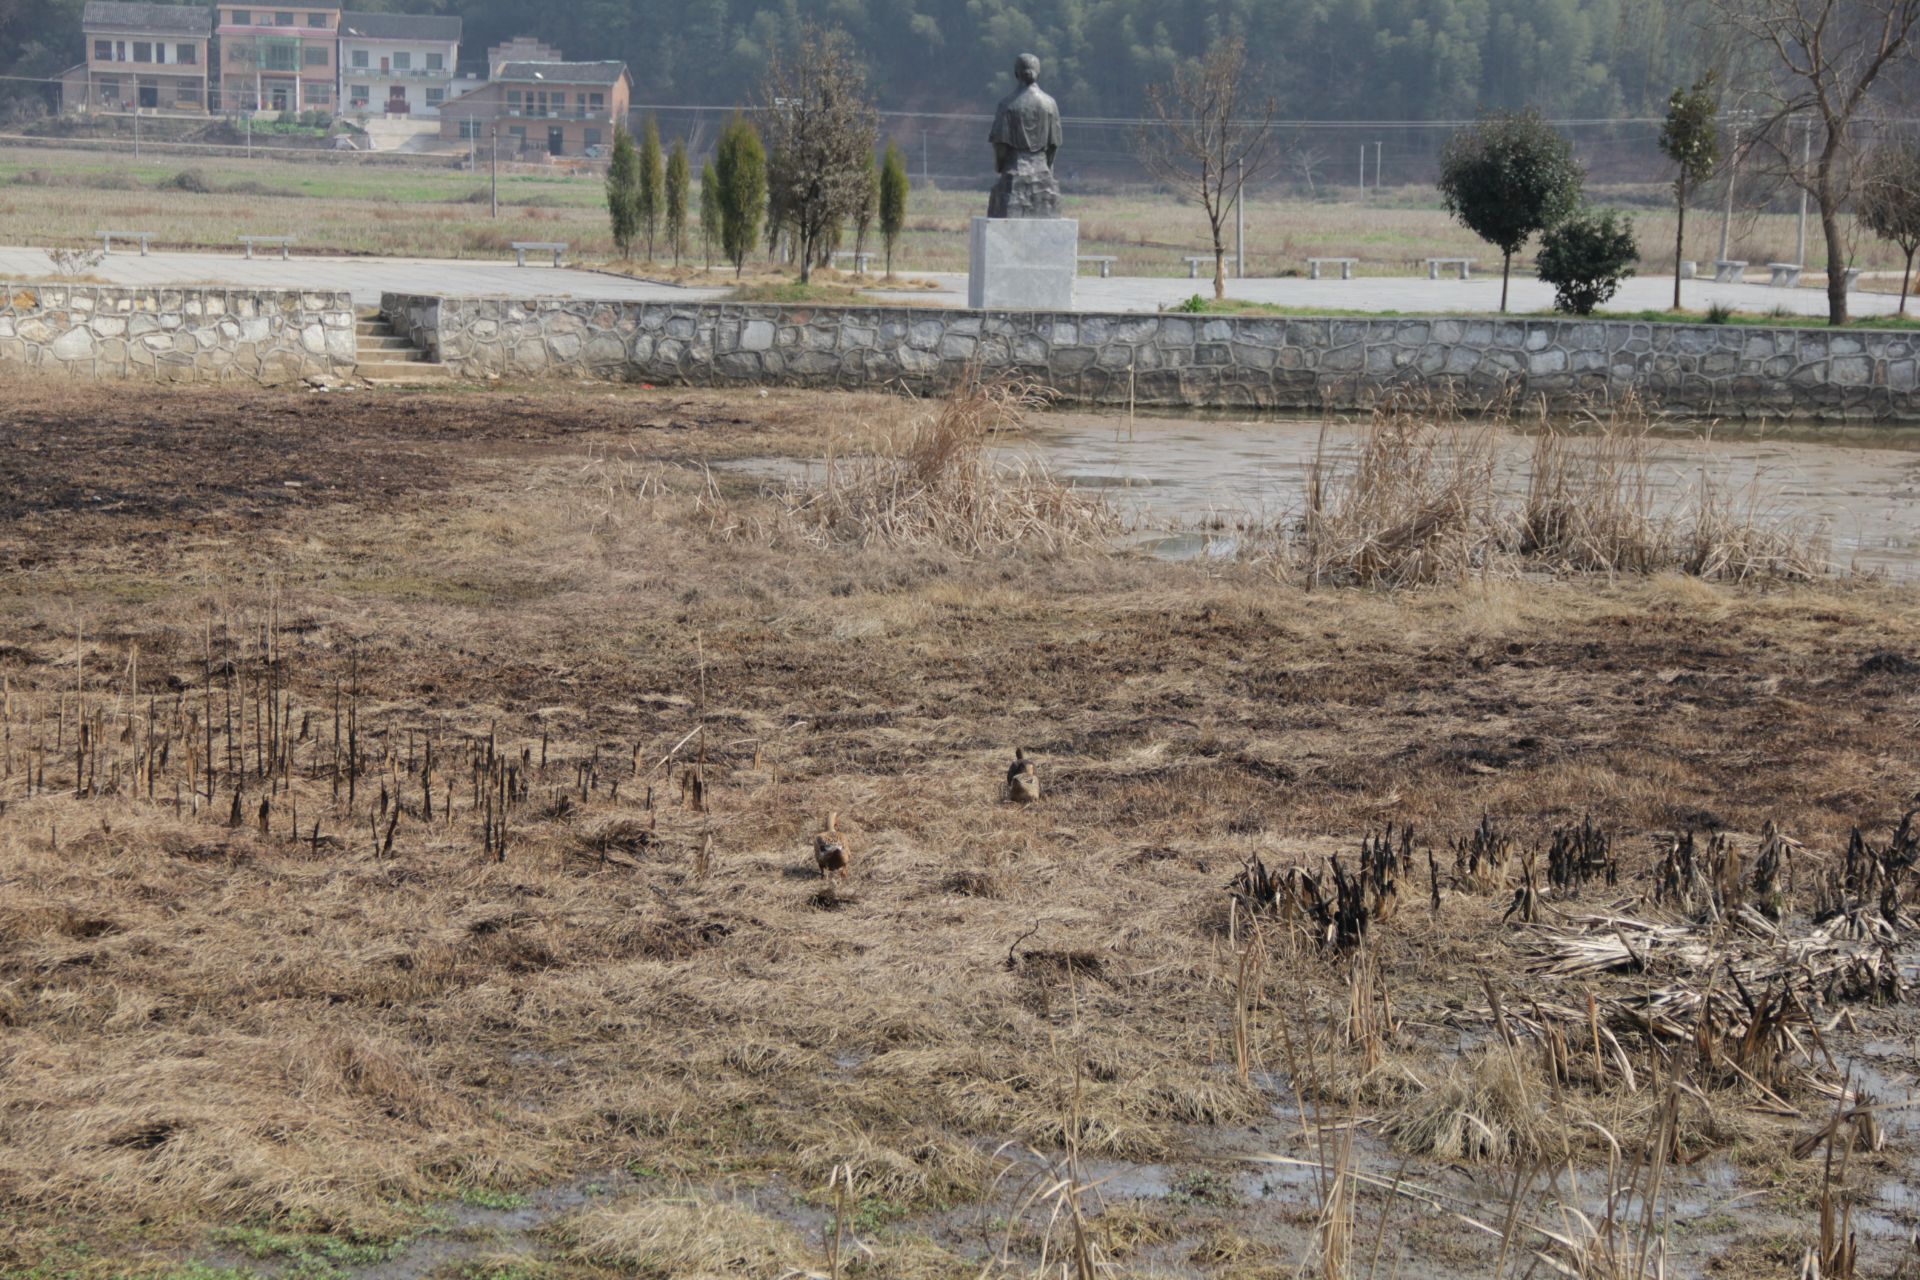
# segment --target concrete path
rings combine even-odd
[[[615,300],[712,300],[724,296],[723,290],[682,288],[571,268],[517,267],[510,261],[449,260],[295,256],[287,261],[264,254],[250,261],[233,254],[159,252],[147,257],[118,249],[92,272],[110,283],[135,285],[206,284],[350,290],[357,306],[377,305],[382,290],[516,296],[564,295]],[[1469,280],[1365,277],[1349,281],[1266,278],[1229,281],[1228,297],[1312,310],[1413,313],[1497,311],[1500,285],[1497,276]],[[1153,311],[1211,291],[1210,282],[1170,278],[1100,278],[1088,275],[1077,281],[1075,309],[1089,311]],[[1759,284],[1722,285],[1696,279],[1684,285],[1684,301],[1696,309],[1718,302],[1742,311],[1765,313],[1781,308],[1798,315],[1824,315],[1827,303],[1823,289],[1777,289]],[[1658,309],[1671,302],[1672,278],[1653,276],[1628,280],[1609,306],[1615,310]],[[0,279],[47,279],[53,274],[44,250],[0,247]],[[924,304],[963,306],[967,280],[960,274],[932,273],[940,289],[904,295]],[[1514,311],[1545,311],[1551,307],[1552,290],[1536,279],[1514,279],[1509,303]],[[1892,314],[1898,300],[1894,296],[1855,292],[1851,304],[1854,315]],[[875,294],[876,303],[902,296]]]

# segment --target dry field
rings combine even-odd
[[[396,1278],[1170,1276],[1790,1276],[1889,1275],[1913,1263],[1913,953],[1916,839],[1895,829],[1913,793],[1920,613],[1911,591],[1872,583],[1719,585],[1677,575],[1489,576],[1399,592],[1304,586],[1272,562],[1165,564],[1100,550],[1101,513],[1029,473],[967,500],[941,487],[954,456],[896,450],[907,401],[620,390],[422,394],[100,391],[13,384],[0,428],[0,1274],[30,1278]],[[833,492],[770,494],[727,461],[840,456]],[[844,881],[816,874],[813,835],[832,812],[852,855]],[[1003,799],[1015,747],[1038,763],[1039,803]]]
[[[368,167],[261,159],[130,156],[36,148],[0,148],[0,245],[79,246],[96,226],[153,231],[157,247],[231,249],[240,234],[292,234],[303,251],[398,256],[505,259],[512,240],[564,240],[589,261],[613,258],[600,180],[519,167],[501,178],[501,217],[488,216],[488,175],[437,168]],[[1365,206],[1343,201],[1263,198],[1248,202],[1249,259],[1256,274],[1304,273],[1307,256],[1358,256],[1363,275],[1424,275],[1426,256],[1460,255],[1495,264],[1492,250],[1446,216],[1431,189],[1409,188],[1387,191]],[[1069,212],[1081,220],[1082,253],[1118,256],[1122,275],[1185,276],[1184,256],[1207,251],[1206,221],[1197,209],[1153,193],[1116,195],[1069,192]],[[985,208],[982,192],[915,190],[896,265],[917,271],[965,271],[967,221]],[[1757,263],[1792,259],[1796,220],[1785,214],[1743,214],[1735,221],[1732,255]],[[1633,212],[1647,272],[1670,272],[1673,220],[1663,206],[1636,205]],[[1853,263],[1874,272],[1899,269],[1898,252],[1857,229],[1852,236]],[[1688,254],[1703,261],[1718,256],[1719,217],[1710,209],[1690,217]],[[174,189],[186,170],[198,175],[204,191]],[[1823,267],[1817,224],[1813,229],[1810,270]],[[72,217],[76,199],[84,202],[90,220],[79,226]]]

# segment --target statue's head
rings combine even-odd
[[[1014,72],[1016,78],[1022,85],[1032,85],[1037,81],[1040,69],[1040,63],[1037,56],[1029,53],[1020,55],[1016,60]]]

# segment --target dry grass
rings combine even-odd
[[[1654,474],[1652,415],[1631,399],[1584,413],[1571,423],[1521,419],[1510,404],[1467,419],[1456,402],[1423,390],[1399,394],[1373,412],[1352,455],[1321,453],[1311,466],[1304,515],[1251,545],[1280,547],[1283,560],[1310,585],[1419,586],[1525,573],[1680,574],[1732,581],[1808,581],[1832,572],[1826,529],[1817,520],[1785,514],[1759,479],[1732,490],[1703,473],[1677,497],[1660,493]],[[1535,432],[1521,487],[1511,483],[1500,455],[1502,437],[1522,425]]]
[[[1531,1099],[1554,1119],[1585,1110],[1634,1154],[1660,1142],[1654,1113],[1678,1049],[1615,1028],[1635,1071],[1549,1072],[1530,1030],[1589,983],[1624,1001],[1646,978],[1533,975],[1530,935],[1501,922],[1511,883],[1444,883],[1434,912],[1419,857],[1364,974],[1273,929],[1264,965],[1242,965],[1248,918],[1230,916],[1224,886],[1248,857],[1315,868],[1391,818],[1442,851],[1491,812],[1521,856],[1588,812],[1611,833],[1627,895],[1659,864],[1658,834],[1707,821],[1741,832],[1774,818],[1828,869],[1857,821],[1884,845],[1917,698],[1892,655],[1920,653],[1920,612],[1907,592],[1864,582],[1753,589],[1670,576],[1452,585],[1405,593],[1306,591],[1251,565],[1177,566],[1056,550],[1045,536],[976,545],[898,518],[902,539],[795,535],[787,501],[710,463],[751,456],[828,457],[865,421],[895,478],[915,461],[898,401],[617,392],[338,398],[26,388],[10,403],[0,466],[0,682],[0,1270],[98,1277],[165,1273],[233,1226],[404,1237],[424,1204],[632,1168],[651,1190],[582,1213],[551,1239],[570,1275],[825,1272],[839,1177],[851,1176],[843,1275],[973,1276],[993,1249],[1013,1276],[1079,1252],[1124,1274],[1275,1275],[1332,1254],[1355,1275],[1415,1247],[1442,1273],[1491,1274],[1498,1247],[1477,1227],[1377,1214],[1395,1166],[1497,1218],[1511,1169],[1493,1154],[1470,1178],[1382,1143],[1379,1126],[1434,1096],[1512,1133],[1521,1125],[1491,1061],[1452,1066],[1464,1035],[1488,1035],[1481,972],[1540,999],[1542,1016],[1507,996]],[[1344,1192],[1211,1202],[1128,1195],[1097,1163],[1214,1168],[1268,1145],[1316,1155],[1295,1090],[1335,1134],[1356,1120]],[[1728,1125],[1688,1102],[1677,1139],[1689,1157],[1737,1148],[1773,1230],[1815,1229],[1771,1189],[1809,1174],[1792,1143],[1826,1118],[1758,1113],[1727,1070],[1700,1085]],[[982,1238],[977,1221],[1017,1209],[1002,1147],[1080,1160],[1081,1247],[1068,1203],[1037,1199]],[[822,898],[808,840],[830,809],[861,851],[849,884]],[[1821,1041],[1842,1059],[1911,1013],[1855,1002]],[[1019,744],[1044,776],[1038,805],[1003,803],[1005,763]],[[716,504],[772,536],[717,532]],[[1726,1243],[1706,1230],[1681,1243],[1697,1263]],[[1605,1158],[1598,1135],[1572,1146],[1587,1169]]]
[[[1019,431],[1028,412],[1045,404],[1044,392],[1030,384],[989,378],[976,364],[965,371],[957,385],[900,431],[849,455],[829,456],[821,484],[788,491],[787,519],[817,541],[898,548],[933,546],[975,554],[1019,548],[1051,553],[1092,546],[1117,527],[1117,519],[1099,496],[1087,497],[1056,477],[1039,461],[998,459],[989,452],[995,435]]]

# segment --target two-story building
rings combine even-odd
[[[222,0],[217,9],[219,99],[222,110],[294,112],[309,110],[337,111],[339,0],[306,0],[298,5],[270,4],[265,8],[235,6]]]
[[[208,106],[210,13],[206,8],[186,5],[123,2],[119,0],[88,0],[81,16],[87,54],[78,102],[68,105],[94,111],[140,110],[166,112],[204,113]]]
[[[490,68],[493,79],[472,91],[447,102],[440,112],[442,138],[484,141],[497,137],[502,157],[598,155],[594,149],[611,146],[615,124],[626,123],[633,80],[623,62],[507,61]]]
[[[366,111],[436,117],[443,102],[452,95],[463,20],[451,16],[342,12],[339,27],[339,98],[343,112]]]

